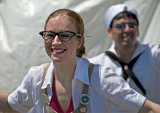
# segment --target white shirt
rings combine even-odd
[[[147,99],[148,99],[159,104],[160,104],[160,66],[160,45],[156,44],[143,45],[138,42],[137,42],[138,44],[136,49],[131,59],[131,60],[137,56],[141,53],[142,53],[141,55],[134,65],[132,70],[135,74],[138,79],[146,91],[146,95]],[[122,69],[120,64],[116,61],[111,59],[104,53],[89,59],[92,63],[104,65],[110,66],[113,70],[113,71],[122,76]],[[134,82],[134,81],[129,78],[127,80],[128,84],[129,82],[130,87],[142,94],[143,94],[141,91]],[[114,48],[115,48],[115,44],[112,44],[111,48],[108,50],[110,51],[117,55],[117,54]]]
[[[90,64],[88,60],[81,58],[77,58],[77,64],[74,77],[72,81],[72,97],[73,101],[74,109],[78,108],[79,104],[79,98],[82,94],[83,84],[88,84],[89,86],[88,93],[90,101],[90,102],[87,106],[87,113],[110,113],[112,109],[112,104],[119,106],[120,108],[129,113],[137,113],[143,104],[146,99],[146,98],[135,91],[129,87],[129,85],[119,76],[112,71],[109,67],[105,66],[95,65],[92,74],[90,81],[89,82],[88,73],[88,68],[89,64]],[[42,80],[45,64],[43,64],[40,66],[32,67],[24,78],[21,84],[13,93],[9,95],[8,100],[8,101],[12,108],[20,112],[21,113],[29,112],[30,113],[45,113],[44,110],[44,104],[40,97],[41,92],[42,94],[42,89],[46,88],[47,86],[47,92],[50,99],[51,99],[52,95],[52,76],[53,64],[51,64],[47,72],[43,85],[42,84]]]

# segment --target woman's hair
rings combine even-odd
[[[45,24],[45,28],[44,28],[46,31],[46,26],[48,22],[50,19],[55,17],[59,15],[63,15],[68,17],[75,26],[77,30],[77,33],[83,35],[84,37],[84,24],[82,19],[79,14],[74,11],[67,9],[59,9],[55,11],[50,14],[47,19]],[[82,57],[85,52],[84,41],[83,43],[79,49],[77,50],[76,55],[78,57]]]
[[[110,25],[110,29],[112,26],[113,22],[115,19],[118,20],[122,18],[128,17],[126,18],[132,18],[136,20],[137,22],[137,27],[139,24],[139,22],[136,16],[136,15],[131,12],[125,11],[124,11],[120,13],[114,17]]]

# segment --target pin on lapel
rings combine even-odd
[[[88,94],[82,94],[80,97],[80,102],[82,105],[80,108],[80,112],[82,113],[86,113],[87,111],[86,105],[90,104],[89,103],[89,98]]]

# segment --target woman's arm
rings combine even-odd
[[[140,113],[160,113],[160,105],[157,104],[148,100],[146,100],[139,112]]]
[[[9,93],[0,92],[0,112],[4,112],[13,113],[19,113],[17,112],[11,108],[7,100],[7,99],[9,95]]]

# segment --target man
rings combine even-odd
[[[119,5],[114,5],[110,7],[106,13],[104,18],[106,27],[107,29],[108,36],[113,39],[114,43],[112,45],[109,49],[109,50],[99,55],[89,59],[92,63],[104,65],[109,65],[113,70],[114,71],[123,77],[129,84],[132,88],[145,96],[150,100],[156,103],[160,104],[160,50],[160,45],[158,44],[150,44],[144,45],[137,41],[137,37],[139,36],[139,24],[137,11],[133,8],[127,5],[123,4],[117,4]]]

